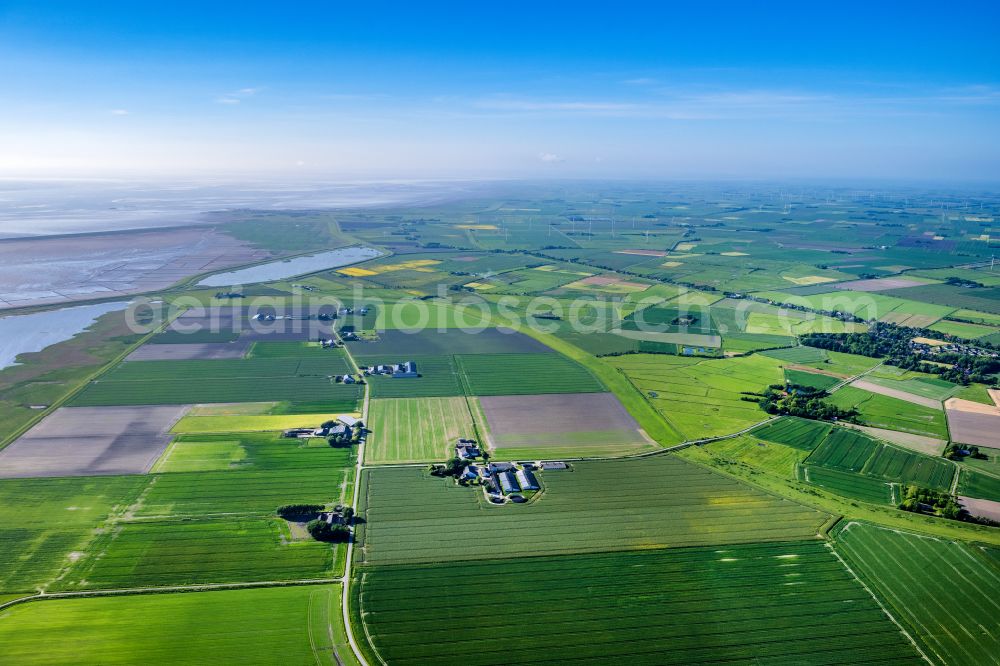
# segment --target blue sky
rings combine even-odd
[[[992,3],[768,3],[602,4],[520,2],[462,4],[299,2],[192,3],[0,2],[0,175],[244,175],[347,178],[396,177],[635,177],[652,178],[777,177],[1000,180],[1000,49],[996,35],[1000,9]]]

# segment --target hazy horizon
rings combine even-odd
[[[15,1],[0,7],[0,70],[5,82],[0,117],[0,176],[19,177],[83,176],[369,179],[625,178],[632,179],[842,178],[1000,181],[998,49],[993,31],[999,11],[990,3],[965,3],[944,14],[915,3],[898,7],[840,3],[834,11],[788,3],[770,5],[766,11],[729,2],[706,8],[639,6],[628,12],[596,12],[570,4],[490,9],[393,4],[372,9],[305,2],[294,11],[252,2],[238,12],[183,2],[160,8],[110,2],[95,6]]]

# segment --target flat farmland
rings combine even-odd
[[[945,403],[948,425],[951,432],[951,437],[954,441],[972,445],[997,446],[997,434],[1000,430],[1000,409],[993,405],[985,405],[967,400],[951,398]]]
[[[1000,633],[1000,570],[996,562],[982,556],[968,545],[942,539],[882,528],[866,523],[851,522],[836,535],[835,547],[849,562],[854,570],[889,604],[892,613],[911,629],[936,662],[974,666],[998,663],[997,638]]]
[[[860,413],[860,421],[866,425],[940,438],[948,438],[948,431],[944,413],[941,409],[936,409],[919,405],[892,397],[863,390],[854,386],[846,386],[830,396],[829,402],[842,408],[856,408]]]
[[[816,448],[806,461],[810,464],[852,472],[860,472],[871,457],[879,447],[879,443],[864,434],[845,428],[835,428],[830,433]]]
[[[85,476],[111,474],[137,474],[147,472],[171,441],[170,429],[187,410],[187,406],[143,406],[139,407],[64,407],[53,412],[10,445],[0,451],[0,478],[23,477]]]
[[[827,351],[823,349],[805,346],[798,346],[785,349],[768,350],[761,353],[762,355],[796,364],[802,364],[823,363],[828,357]]]
[[[320,413],[316,414],[265,414],[234,416],[208,416],[188,415],[180,419],[170,431],[177,434],[206,433],[264,432],[307,427],[317,428],[326,421],[335,420],[344,413]],[[359,412],[349,412],[347,416],[358,416]]]
[[[405,398],[372,400],[369,406],[369,434],[365,448],[365,463],[373,464],[442,461],[453,457],[456,440],[460,437],[475,438],[475,429],[469,405],[465,397],[453,397],[433,398]]]
[[[328,503],[339,499],[346,470],[342,467],[304,468],[268,469],[164,474],[153,477],[140,500],[132,509],[134,517],[198,517],[229,514],[272,514],[280,505],[298,503]]]
[[[897,380],[874,377],[859,380],[852,383],[853,387],[889,397],[898,399],[932,409],[940,408],[941,401],[945,398],[954,390],[954,386],[946,389],[934,386],[918,380]]]
[[[646,458],[573,463],[573,470],[539,472],[544,491],[540,500],[524,505],[490,506],[479,489],[458,487],[452,480],[432,477],[422,468],[364,469],[360,512],[366,517],[359,555],[368,564],[433,562],[633,549],[812,538],[828,515],[756,490],[668,455]]]
[[[205,361],[149,361],[141,363],[125,363],[88,385],[73,401],[73,406],[126,405],[282,401],[325,404],[330,411],[354,411],[361,393],[360,387],[333,383],[331,376],[345,371],[344,359],[334,354],[324,359],[275,358]]]
[[[277,432],[263,433],[195,433],[178,435],[151,470],[155,473],[184,472],[276,470],[330,468],[337,469],[348,467],[353,464],[353,454],[351,448],[331,448],[323,438],[301,439],[282,438]]]
[[[364,625],[380,658],[391,664],[498,664],[496,651],[483,649],[480,633],[455,633],[456,614],[474,618],[483,635],[500,636],[513,647],[502,658],[504,664],[604,663],[621,660],[636,664],[775,663],[831,664],[854,663],[920,664],[917,652],[864,589],[821,542],[800,542],[756,544],[512,559],[462,563],[461,570],[473,580],[511,581],[510,592],[520,608],[530,609],[530,622],[515,609],[498,612],[498,586],[472,584],[463,589],[461,609],[454,607],[454,564],[364,567],[359,582]]]
[[[906,485],[913,484],[942,491],[949,491],[957,466],[944,458],[928,456],[889,446],[882,445],[871,459],[865,470],[865,474],[900,483]]]
[[[57,600],[24,604],[0,612],[0,642],[3,646],[4,663],[14,665],[99,663],[103,664],[208,663],[251,662],[335,666],[334,650],[347,662],[349,651],[336,637],[339,614],[339,586],[304,586]],[[52,641],[57,636],[86,636],[80,640]]]
[[[129,355],[125,360],[130,361],[194,360],[212,360],[239,359],[243,358],[250,346],[250,342],[206,342],[208,343],[160,344],[144,344]]]
[[[733,433],[765,420],[769,417],[756,403],[742,400],[744,391],[762,392],[769,384],[783,382],[783,376],[780,361],[759,355],[721,359],[699,359],[688,357],[638,354],[607,359],[609,363],[623,372],[633,384],[665,418],[672,425],[689,439]]]
[[[769,423],[764,426],[753,431],[752,436],[765,440],[787,445],[805,451],[811,451],[826,437],[832,426],[826,423],[794,417],[785,417]]]
[[[487,353],[491,354],[508,353],[543,353],[552,352],[549,348],[532,338],[509,329],[492,328],[463,330],[458,328],[421,330],[413,332],[392,329],[380,332],[378,342],[348,342],[351,353],[358,357],[394,355],[400,357],[396,362],[407,360],[409,355],[470,354]]]
[[[343,561],[344,547],[315,541],[306,534],[294,540],[284,521],[276,517],[238,515],[215,519],[153,520],[118,522],[116,528],[98,536],[85,555],[76,562],[67,576],[55,586],[62,590],[76,590],[183,585],[332,578]]]
[[[741,463],[774,474],[789,478],[793,475],[797,465],[807,457],[808,452],[794,447],[769,441],[763,441],[749,435],[740,436],[715,441],[699,446],[716,458],[731,463]]]
[[[612,393],[577,393],[515,396],[490,396],[479,399],[492,443],[497,450],[495,456],[519,457],[539,455],[543,457],[621,455],[656,449],[639,431],[639,426]]]
[[[585,367],[557,353],[541,354],[480,354],[455,356],[456,361],[468,394],[476,396],[603,392],[604,388],[599,380]]]
[[[994,476],[987,474],[966,469],[962,470],[958,488],[960,494],[976,498],[991,500],[1000,502],[1000,477]]]
[[[797,478],[808,483],[821,487],[843,496],[876,504],[896,504],[897,497],[891,484],[882,480],[873,478],[850,472],[813,465],[804,464],[797,467]]]
[[[798,369],[793,369],[785,368],[784,373],[786,381],[799,386],[803,386],[824,391],[829,389],[843,381],[840,378],[816,372],[810,372]]]
[[[419,377],[395,378],[388,376],[369,376],[364,379],[370,384],[371,398],[411,398],[461,396],[466,394],[454,357],[449,355],[440,356],[376,357],[357,357],[360,366],[400,363],[402,359],[415,362]]]
[[[117,509],[132,503],[136,495],[147,482],[147,478],[139,476],[107,476],[103,477],[88,477],[0,480],[0,562],[0,592],[30,592],[47,585],[56,578],[62,568],[70,564],[72,558],[86,549],[94,531]]]

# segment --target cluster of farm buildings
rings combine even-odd
[[[529,463],[495,462],[477,464],[475,460],[483,454],[475,440],[460,439],[455,447],[456,455],[461,459],[468,462],[458,477],[460,482],[481,484],[489,500],[494,503],[501,504],[508,501],[522,502],[526,499],[517,493],[526,492],[538,492],[541,488],[534,473],[535,469],[552,470],[568,469],[567,463],[559,462]]]

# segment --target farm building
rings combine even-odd
[[[473,459],[483,454],[477,444],[474,440],[460,439],[455,448],[456,454],[459,458],[466,459]]]
[[[358,418],[348,415],[340,415],[337,419],[340,423],[344,425],[352,428],[359,425],[362,422]]]
[[[568,469],[568,465],[564,462],[542,462],[539,467],[543,470],[564,470]]]
[[[407,361],[403,363],[393,366],[392,378],[413,378],[419,376],[417,372],[415,362],[411,361]]]
[[[472,481],[479,478],[479,473],[480,471],[478,467],[474,465],[469,465],[464,468],[460,478],[465,480]]]
[[[495,478],[497,478],[504,493],[509,493],[516,492],[520,489],[514,476],[514,474],[508,471],[497,473]]]
[[[538,482],[531,471],[526,469],[516,471],[516,478],[522,490],[538,490],[539,488]]]
[[[508,462],[497,462],[495,463],[490,463],[489,470],[491,473],[504,472],[515,470],[516,466],[512,463]]]

